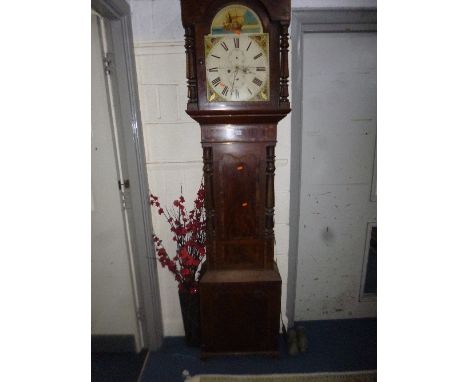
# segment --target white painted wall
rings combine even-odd
[[[169,203],[178,196],[181,185],[188,200],[194,195],[202,175],[202,154],[198,124],[192,121],[184,112],[186,104],[185,54],[183,46],[184,31],[181,24],[180,5],[178,0],[127,0],[131,7],[138,76],[148,173],[151,191]],[[276,241],[275,254],[283,280],[282,303],[283,317],[285,309],[287,278],[289,230],[290,153],[290,115],[279,124],[275,183],[276,201]],[[166,336],[183,334],[183,330],[176,283],[167,270],[158,268],[159,274],[164,331]],[[350,7],[376,7],[376,0],[292,0],[292,6],[297,8]],[[155,230],[159,233],[170,251],[174,251],[167,226],[153,215]]]
[[[359,301],[360,285],[368,223],[376,221],[376,202],[371,200],[371,194],[376,136],[376,33],[310,33],[303,36],[304,65],[303,70],[303,116],[299,232],[295,316],[295,320],[337,319],[376,316],[376,301]]]
[[[185,97],[186,91],[185,68],[185,52],[182,41],[175,41],[170,43],[135,44],[138,83],[147,165],[149,186],[152,193],[158,195],[168,206],[180,195],[181,187],[187,200],[194,199],[202,174],[202,152],[200,144],[200,134],[198,125],[185,114]],[[184,334],[177,291],[177,285],[171,274],[158,264],[158,270],[164,331],[165,336]],[[169,253],[173,255],[175,248],[167,223],[153,211],[153,224],[155,231],[163,241]]]
[[[292,0],[291,3],[293,8],[340,8],[363,7],[377,7],[377,0]]]

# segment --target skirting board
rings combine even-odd
[[[94,352],[112,353],[135,352],[136,350],[135,338],[134,335],[91,335],[91,351]]]

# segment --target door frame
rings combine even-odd
[[[334,33],[365,32],[377,32],[377,8],[329,8],[307,9],[293,9],[292,14],[291,36],[292,42],[291,46],[292,62],[292,107],[291,120],[290,197],[290,227],[288,265],[288,273],[286,311],[289,327],[294,326],[296,290],[300,208],[301,161],[302,149],[301,139],[302,135],[302,124],[303,114],[302,110],[303,94],[303,34],[308,33]]]
[[[135,278],[140,309],[136,313],[141,323],[143,331],[143,347],[152,350],[156,350],[162,345],[163,331],[158,277],[152,239],[153,232],[149,199],[149,192],[140,108],[138,94],[136,69],[131,22],[131,9],[125,0],[91,0],[91,8],[109,21],[114,51],[113,56],[115,72],[115,79],[119,90],[117,96],[118,109],[120,109],[122,124],[121,133],[125,150],[125,161],[127,166],[131,190],[129,203],[131,207],[130,223],[134,235],[133,239],[135,248],[133,261],[135,265]]]

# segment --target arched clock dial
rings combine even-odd
[[[208,102],[228,101],[232,102],[243,101],[269,101],[269,68],[268,45],[268,34],[235,34],[223,36],[205,36],[205,44],[207,91]]]

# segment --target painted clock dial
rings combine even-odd
[[[211,34],[205,36],[205,56],[207,91],[208,102],[269,101],[269,42],[268,33],[263,33],[263,28],[257,15],[247,7],[240,5],[230,5],[219,11],[212,21]]]
[[[233,101],[268,100],[268,77],[269,72],[268,57],[268,53],[262,46],[262,41],[268,41],[268,37],[266,34],[258,35],[247,35],[241,34],[237,36],[230,36],[211,38],[211,49],[207,49],[206,62],[206,72],[209,91],[208,101],[218,100]]]

